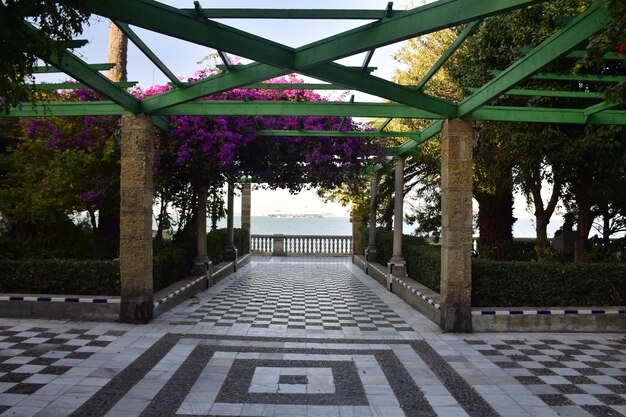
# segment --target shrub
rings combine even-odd
[[[425,286],[437,292],[440,292],[441,260],[440,253],[441,249],[439,245],[420,244],[418,245],[409,245],[403,250],[408,269],[408,275]]]
[[[227,229],[218,229],[207,233],[207,253],[210,260],[215,264],[217,264],[223,261],[224,250],[227,243]],[[249,253],[249,231],[242,229],[234,229],[234,242],[235,246],[238,250],[238,255],[240,256]]]
[[[120,295],[120,284],[119,263],[115,261],[71,260],[43,259],[39,260],[0,260],[0,293],[51,294],[102,295]]]
[[[188,276],[192,268],[195,251],[195,245],[188,243],[173,242],[162,246],[157,255],[153,256],[153,284],[155,292],[160,290]]]
[[[567,306],[613,306],[626,304],[626,265],[612,264],[557,263],[553,262],[503,262],[475,259],[472,265],[472,305],[476,307]]]

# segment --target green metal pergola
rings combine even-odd
[[[121,321],[146,322],[152,318],[151,168],[153,127],[168,128],[167,115],[270,115],[364,117],[383,120],[376,132],[355,132],[286,130],[258,131],[259,135],[272,136],[389,137],[404,138],[403,144],[386,150],[393,157],[396,174],[396,195],[402,195],[402,185],[397,179],[403,176],[403,157],[414,154],[421,144],[442,132],[442,222],[441,327],[448,331],[471,331],[471,244],[472,220],[471,121],[508,121],[536,123],[599,124],[626,125],[625,107],[606,102],[600,92],[541,90],[527,87],[526,80],[537,79],[602,83],[626,82],[626,75],[603,76],[594,74],[555,74],[542,72],[550,64],[559,59],[579,59],[585,54],[578,48],[607,24],[606,0],[601,0],[575,18],[563,19],[563,27],[535,48],[519,50],[521,58],[505,69],[494,69],[491,80],[480,86],[467,86],[468,96],[456,103],[428,94],[429,81],[467,38],[471,36],[483,19],[535,4],[540,0],[441,0],[405,11],[393,10],[391,2],[385,10],[297,9],[203,9],[197,1],[194,8],[176,8],[151,0],[90,0],[92,13],[112,20],[145,55],[171,82],[172,90],[141,99],[136,98],[126,90],[133,84],[112,82],[99,72],[110,69],[112,64],[87,64],[70,49],[82,45],[81,41],[69,42],[68,48],[41,58],[48,66],[37,68],[35,72],[62,72],[73,78],[77,83],[41,84],[38,88],[51,90],[89,87],[105,97],[107,101],[46,103],[12,110],[10,116],[26,117],[43,116],[122,115],[122,157],[120,270],[122,284]],[[444,29],[463,25],[463,31],[417,85],[401,85],[373,75],[369,64],[376,49]],[[182,83],[137,34],[134,28],[140,28],[217,50],[224,63],[220,74],[191,83]],[[293,48],[220,23],[213,19],[283,19],[364,20],[363,25],[300,47]],[[302,74],[319,81],[295,85],[299,89],[324,90],[355,90],[381,98],[387,102],[338,102],[204,101],[203,97],[237,88],[294,89],[294,84],[265,84],[264,81],[292,73]],[[517,107],[493,105],[495,99],[505,95],[550,97],[588,102],[587,107]],[[432,121],[423,130],[415,132],[393,132],[386,129],[393,118],[412,118]],[[402,271],[400,227],[399,234],[394,233],[394,253],[389,270],[390,289],[397,271]],[[357,67],[342,66],[338,60],[365,52],[363,64]],[[248,59],[253,63],[235,66],[229,58],[229,53]],[[396,199],[395,224],[402,224],[402,199]],[[25,21],[34,36],[42,36],[37,29]]]
[[[39,84],[39,88],[50,90],[90,87],[109,100],[100,102],[50,103],[13,110],[10,116],[63,116],[144,114],[152,116],[158,126],[166,130],[167,124],[162,116],[179,115],[321,115],[348,117],[429,119],[434,122],[420,132],[388,132],[384,126],[375,133],[357,133],[286,131],[261,131],[261,135],[283,136],[298,135],[404,137],[407,141],[391,153],[401,156],[411,154],[419,144],[439,133],[444,119],[463,118],[475,120],[586,124],[626,124],[626,111],[613,109],[614,105],[604,102],[602,93],[524,89],[524,81],[530,78],[572,81],[613,83],[626,81],[626,76],[606,76],[582,74],[547,74],[538,72],[559,58],[581,58],[585,53],[575,49],[606,25],[607,15],[602,1],[566,23],[562,29],[534,49],[519,49],[523,56],[507,69],[492,71],[493,79],[481,86],[468,88],[470,95],[458,104],[429,95],[426,88],[429,81],[467,37],[471,36],[482,19],[531,5],[539,0],[441,0],[406,11],[393,10],[391,2],[385,10],[297,9],[203,9],[197,1],[194,8],[176,8],[150,0],[93,0],[91,4],[92,13],[111,19],[162,73],[171,80],[172,90],[140,100],[125,91],[134,83],[114,83],[99,72],[110,68],[111,64],[87,64],[69,49],[41,59],[51,66],[37,68],[36,72],[64,72],[79,83]],[[372,75],[368,65],[376,48],[458,25],[465,25],[464,30],[424,77],[414,86],[401,85]],[[281,102],[196,101],[202,97],[236,88],[294,88],[289,84],[264,84],[263,81],[291,73],[299,73],[324,82],[299,85],[303,89],[330,90],[356,90],[385,99],[386,103],[338,102],[315,103]],[[296,48],[289,47],[217,22],[212,19],[352,19],[365,21],[363,26]],[[141,39],[131,27],[138,27],[217,50],[224,62],[220,75],[192,83],[182,83]],[[492,106],[489,102],[503,95],[535,96],[588,99],[592,104],[585,108],[547,108]],[[367,51],[362,67],[347,67],[334,61]],[[246,65],[232,65],[228,53],[255,61]],[[68,47],[80,47],[84,41],[75,41]],[[34,36],[40,36],[36,28],[25,22],[32,30]],[[616,59],[609,53],[606,59]]]

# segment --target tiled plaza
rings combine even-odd
[[[251,265],[142,327],[124,324],[2,319],[0,330],[0,416],[284,416],[288,417],[399,416],[415,417],[566,416],[575,417],[626,416],[626,338],[621,334],[444,334],[432,323],[344,259],[255,258]]]

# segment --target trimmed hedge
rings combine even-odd
[[[51,294],[102,295],[120,295],[120,280],[119,265],[118,261],[71,260],[42,259],[38,260],[0,260],[0,293]]]
[[[521,261],[495,261],[483,259],[472,259],[472,306],[477,307],[524,307],[611,306],[626,305],[626,265],[617,263],[572,263]],[[409,276],[436,292],[440,292],[440,274],[441,264],[440,245],[430,245],[420,238],[406,235],[403,238],[403,254],[407,263]],[[386,266],[392,254],[393,233],[380,227],[377,231],[376,241],[379,258],[378,262]],[[520,241],[517,245],[522,258],[529,256],[532,241]]]
[[[214,264],[218,264],[223,261],[224,249],[226,247],[227,239],[227,229],[218,229],[207,233],[207,253],[209,258]],[[235,246],[238,250],[238,257],[248,253],[249,253],[249,233],[247,230],[235,228],[234,231],[234,242]]]
[[[155,292],[167,287],[188,276],[192,268],[193,262],[195,255],[195,246],[191,244],[182,244],[175,242],[173,243],[165,244],[153,258],[153,284]]]
[[[547,306],[613,306],[626,305],[626,265],[611,263],[598,264],[542,262],[502,262],[474,259],[472,265],[472,305],[476,307],[517,307],[526,306],[530,307]]]

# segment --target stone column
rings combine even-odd
[[[365,252],[366,260],[369,262],[375,262],[377,259],[376,236],[376,223],[377,201],[377,193],[379,178],[379,173],[375,172],[372,177],[371,182],[370,200],[369,229],[368,246]]]
[[[121,160],[120,193],[121,197],[120,218],[120,269],[121,291],[120,321],[128,323],[148,323],[153,317],[153,275],[152,218],[153,184],[152,172],[153,158],[154,125],[150,117],[142,115],[124,115],[121,122]]]
[[[233,181],[228,183],[227,200],[227,242],[224,253],[224,260],[229,261],[235,261],[237,257],[237,250],[234,244],[234,185]]]
[[[472,238],[472,130],[471,122],[460,119],[449,119],[443,124],[441,147],[441,196],[442,218],[441,263],[441,326],[444,331],[453,332],[471,332],[471,260]]]
[[[194,263],[193,272],[199,274],[206,273],[209,260],[207,253],[207,209],[208,187],[204,185],[198,187],[198,197],[196,217],[197,225],[197,255]]]
[[[242,185],[241,215],[241,228],[248,231],[248,239],[250,243],[251,223],[251,184],[247,183]]]
[[[359,214],[359,206],[353,204],[351,213],[352,231],[352,254],[360,254],[364,252],[363,245],[362,233],[363,223],[362,218]]]
[[[394,203],[393,241],[393,248],[392,257],[389,263],[389,269],[390,275],[401,277],[406,276],[406,263],[402,253],[403,218],[404,165],[404,160],[400,157],[394,157],[395,178]],[[392,290],[391,276],[389,277],[388,284],[390,290]]]

